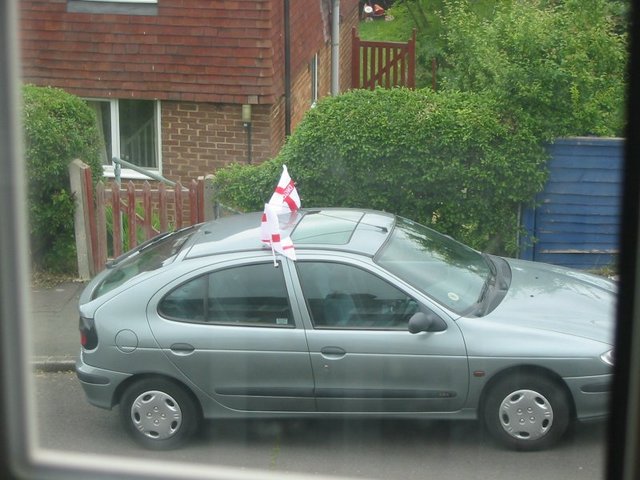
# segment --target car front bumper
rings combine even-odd
[[[576,418],[580,421],[585,421],[601,419],[609,416],[610,404],[610,398],[613,376],[612,374],[582,377],[565,377],[564,380],[570,391],[574,400],[576,414]]]

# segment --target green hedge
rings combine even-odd
[[[31,251],[34,269],[63,273],[74,273],[77,268],[73,219],[75,204],[70,189],[68,166],[73,159],[79,158],[89,165],[96,179],[101,175],[102,171],[98,153],[100,143],[94,111],[84,101],[59,89],[38,87],[28,85],[23,88],[23,118],[25,135]]]
[[[374,91],[357,90],[324,99],[306,115],[277,157],[258,166],[234,165],[218,171],[215,177],[218,200],[240,210],[259,210],[270,195],[278,178],[282,164],[286,164],[298,187],[304,207],[330,206],[364,207],[394,212],[429,225],[479,249],[511,254],[516,252],[518,204],[532,200],[536,192],[542,189],[546,176],[545,163],[548,156],[540,142],[515,118],[501,114],[498,106],[487,96],[454,92],[435,93],[430,90],[380,89]]]

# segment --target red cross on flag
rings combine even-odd
[[[274,193],[269,201],[269,204],[276,209],[277,213],[296,212],[302,204],[295,185],[288,172],[286,165],[283,165],[283,171],[280,179]]]
[[[274,256],[274,264],[275,262],[275,251],[295,261],[296,259],[295,251],[293,243],[290,237],[282,238],[280,228],[277,211],[274,207],[269,204],[265,204],[265,206],[261,222],[261,239],[263,243],[270,245]]]

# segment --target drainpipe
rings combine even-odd
[[[290,0],[284,0],[283,6],[284,8],[284,66],[285,76],[284,80],[285,98],[285,136],[288,137],[291,133],[291,62],[290,39]]]
[[[331,92],[332,96],[337,96],[339,93],[339,63],[340,27],[340,0],[333,0],[332,13],[331,44]]]

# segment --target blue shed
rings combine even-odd
[[[549,179],[543,191],[537,196],[534,208],[525,208],[522,213],[522,224],[526,231],[521,242],[521,258],[555,264],[575,268],[590,269],[616,265],[619,246],[620,212],[622,201],[622,175],[624,164],[624,138],[560,138],[550,147]]]

